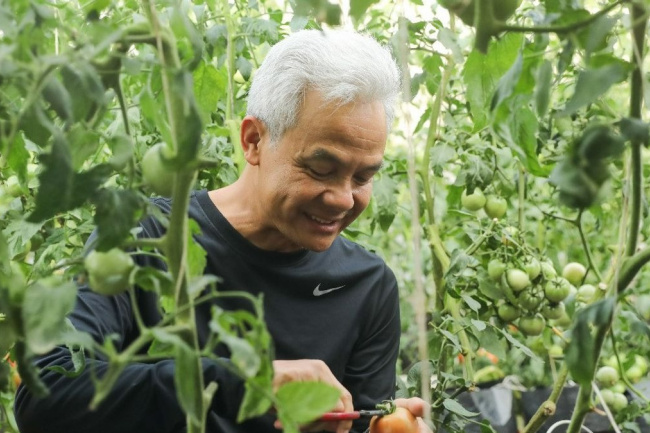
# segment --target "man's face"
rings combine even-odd
[[[265,221],[268,233],[266,248],[279,251],[292,251],[304,248],[321,252],[328,248],[340,232],[356,219],[367,206],[371,197],[373,176],[381,167],[387,134],[384,109],[380,102],[354,103],[337,108],[332,105],[324,105],[318,93],[312,92],[307,94],[296,126],[287,131],[273,147],[269,145],[268,134],[262,137],[259,160],[259,214]]]

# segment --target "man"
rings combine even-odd
[[[359,216],[371,199],[372,179],[381,166],[387,135],[399,89],[399,72],[390,54],[373,39],[348,31],[302,31],[290,36],[272,48],[256,74],[249,95],[247,116],[242,120],[240,138],[247,164],[237,182],[220,190],[195,192],[190,199],[190,217],[198,222],[202,231],[197,240],[206,249],[208,262],[205,272],[221,277],[220,290],[244,290],[264,297],[265,319],[273,340],[276,358],[273,364],[275,386],[292,380],[321,380],[342,390],[336,410],[373,409],[375,404],[393,396],[400,327],[396,278],[381,259],[340,236],[341,231]],[[111,394],[94,413],[85,409],[93,394],[88,372],[74,380],[46,371],[44,378],[53,392],[48,399],[36,400],[22,387],[16,397],[16,413],[23,432],[182,432],[184,418],[174,395],[172,360],[127,366]],[[90,333],[99,341],[116,334],[115,346],[120,350],[138,335],[133,310],[137,307],[145,324],[156,324],[160,319],[154,294],[137,290],[138,306],[132,305],[128,294],[105,298],[82,287],[71,320],[77,328]],[[208,416],[208,432],[273,432],[279,426],[271,413],[238,425],[234,422],[242,394],[241,382],[215,362],[204,360],[205,382],[216,381],[219,385]],[[212,305],[204,304],[195,309],[201,344],[207,340]],[[71,366],[70,354],[63,347],[40,359],[39,366]],[[165,228],[152,217],[140,223],[145,237],[159,237]],[[352,427],[350,420],[311,427],[344,433]],[[398,401],[421,417],[425,403],[418,399]],[[236,300],[225,299],[217,303],[223,309],[242,308]],[[137,256],[139,265],[163,266],[152,257]],[[168,199],[154,200],[165,213],[172,207]],[[100,359],[93,364],[100,373],[107,367]],[[355,431],[363,431],[368,422],[355,425]],[[429,431],[422,423],[421,432]]]

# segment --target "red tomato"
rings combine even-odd
[[[371,419],[369,431],[372,433],[418,433],[418,424],[414,415],[406,409],[398,406],[395,411],[391,414],[378,417],[376,416]]]

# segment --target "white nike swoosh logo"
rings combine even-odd
[[[315,296],[321,296],[323,295],[342,288],[346,286],[344,285],[328,289],[322,290],[320,290],[321,283],[314,289],[313,294]]]

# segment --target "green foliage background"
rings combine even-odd
[[[98,250],[125,247],[156,248],[136,242],[132,228],[147,211],[151,191],[143,181],[139,163],[147,149],[162,141],[176,151],[176,185],[212,189],[233,182],[242,166],[237,130],[250,80],[269,47],[292,31],[341,25],[365,31],[393,47],[404,68],[405,97],[387,147],[387,165],[375,181],[372,205],[345,234],[385,257],[398,276],[403,297],[403,335],[399,366],[401,395],[423,395],[432,402],[432,422],[460,432],[473,416],[452,403],[460,390],[473,389],[482,379],[514,375],[523,386],[565,385],[568,377],[582,386],[571,432],[591,408],[593,372],[609,357],[619,355],[618,369],[626,371],[635,357],[650,358],[650,289],[647,284],[648,220],[645,177],[649,174],[647,114],[643,104],[650,96],[644,73],[648,6],[646,1],[526,0],[494,37],[485,37],[485,18],[476,19],[477,30],[462,23],[436,2],[413,1],[397,4],[364,0],[341,4],[318,1],[92,1],[66,2],[16,0],[0,4],[0,315],[0,356],[7,354],[22,368],[3,360],[0,376],[9,378],[15,369],[39,386],[29,358],[60,344],[93,345],[67,328],[63,317],[72,307],[76,290],[70,279],[82,271],[83,246],[94,226],[99,228]],[[497,318],[496,309],[507,298],[503,284],[487,278],[487,263],[496,256],[516,268],[531,256],[551,264],[558,274],[568,262],[581,262],[589,269],[583,282],[598,286],[597,303],[587,304],[572,296],[566,302],[568,321],[549,324],[540,336],[526,336]],[[269,387],[268,341],[260,311],[256,317],[214,318],[222,339],[242,348],[240,372],[255,391],[241,417],[264,411],[272,402],[291,414],[303,392],[328,394],[326,389],[287,390],[280,401],[258,390]],[[131,278],[164,296],[168,311],[173,313],[179,302],[195,302],[190,293],[214,283],[199,278],[203,256],[196,246],[180,232],[173,246],[166,244],[168,260],[187,254],[194,272],[165,275],[141,269]],[[475,189],[507,199],[508,212],[495,222],[483,212],[462,209],[461,194]],[[187,344],[187,335],[162,328],[147,343],[173,345],[188,374],[195,376],[199,350]],[[630,406],[614,415],[621,428],[638,432],[638,416],[648,412],[648,400],[626,379]],[[198,379],[180,394],[191,424],[199,425],[204,410],[199,393],[210,389]],[[0,426],[15,430],[11,413],[12,385],[1,393]],[[239,342],[227,320],[250,325],[256,330]],[[173,293],[171,281],[184,281],[188,300]],[[434,390],[419,386],[433,373],[440,384]],[[310,407],[306,417],[328,409],[325,403]],[[285,419],[288,432],[304,419]],[[110,382],[96,384],[105,393]],[[531,422],[525,432],[540,428]],[[563,354],[550,354],[559,345]],[[482,6],[496,0],[477,0]]]

